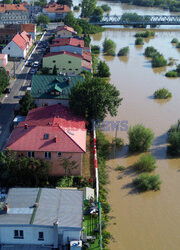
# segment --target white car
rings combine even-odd
[[[39,62],[37,61],[35,61],[33,65],[34,68],[35,66],[35,68],[39,66]]]

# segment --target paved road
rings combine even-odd
[[[24,60],[18,69],[16,73],[16,80],[11,81],[10,85],[11,89],[11,93],[5,96],[2,99],[0,106],[0,150],[2,150],[6,145],[6,144],[11,132],[10,129],[11,124],[14,117],[14,110],[17,105],[18,105],[19,101],[25,93],[27,86],[30,86],[32,75],[28,72],[30,71],[30,67],[25,66],[25,62]],[[40,61],[42,57],[42,54],[40,45],[38,45],[31,57],[32,62],[33,61]],[[43,41],[48,41],[49,37],[52,36],[53,30],[48,30],[45,34],[42,40]]]

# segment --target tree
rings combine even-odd
[[[79,167],[76,161],[70,159],[72,159],[72,156],[69,156],[69,157],[61,159],[60,162],[60,167],[61,165],[64,169],[65,174],[63,175],[67,176],[71,176],[72,174],[72,172],[73,170],[78,168]]]
[[[168,150],[168,151],[171,155],[178,156],[179,158],[180,154],[180,120],[178,120],[177,124],[176,124],[172,126],[171,127],[168,132],[168,138],[167,142],[169,143]]]
[[[43,25],[47,25],[50,21],[47,15],[46,17],[44,14],[42,14],[38,17],[37,22],[37,24],[40,25],[40,24]]]
[[[0,70],[0,96],[2,93],[9,84],[9,77],[4,67],[1,67]]]
[[[135,45],[143,45],[144,43],[143,38],[141,37],[137,37],[135,41]]]
[[[23,155],[19,156],[17,156],[17,154],[12,152],[7,149],[5,153],[1,152],[0,155],[0,181],[2,186],[9,187],[17,186],[26,187],[42,187],[47,185],[48,177],[50,168],[50,164],[48,161],[44,161],[31,158],[24,157]]]
[[[136,185],[139,190],[140,191],[142,192],[150,190],[154,190],[156,191],[160,189],[161,182],[159,178],[159,175],[149,175],[149,173],[144,173],[140,174],[136,179],[134,179],[133,183]]]
[[[159,89],[154,92],[154,98],[157,99],[166,99],[172,97],[171,91],[170,93],[167,89],[163,88],[161,89]]]
[[[83,38],[84,42],[84,46],[87,47],[91,46],[90,45],[91,39],[89,35],[90,34],[85,34]]]
[[[42,74],[47,75],[51,74],[50,73],[50,68],[45,67],[43,68],[42,69]]]
[[[33,98],[30,92],[28,91],[27,90],[25,94],[19,102],[20,106],[19,112],[21,114],[19,115],[26,116],[31,109],[35,108],[35,106]]]
[[[12,4],[13,2],[13,0],[3,0],[3,3],[6,4]]]
[[[22,1],[23,0],[13,0],[13,4],[20,4]]]
[[[152,67],[162,67],[167,65],[167,61],[164,57],[164,56],[159,54],[155,54],[152,58]]]
[[[142,152],[146,151],[150,148],[153,138],[154,138],[154,134],[150,128],[147,128],[142,125],[143,124],[138,124],[133,127],[130,127],[128,132],[129,140],[129,147],[130,151],[135,152]]]
[[[57,75],[57,69],[55,64],[53,70],[53,75]]]
[[[91,17],[96,7],[97,1],[98,0],[82,0],[82,4],[81,15],[83,17]]]
[[[104,11],[103,10],[100,6],[99,6],[95,8],[92,14],[92,18],[90,19],[97,21],[98,21],[102,20]]]
[[[106,38],[103,43],[103,53],[106,53],[104,54],[114,56],[115,54],[116,45],[115,44],[111,39],[108,39]]]
[[[127,56],[129,52],[129,46],[125,47],[123,47],[123,48],[119,50],[118,55],[119,56]]]
[[[110,71],[109,67],[106,63],[105,61],[100,61],[97,68],[97,76],[100,77],[109,77],[110,75]]]
[[[57,0],[57,4],[66,5],[68,5],[70,7],[73,5],[72,0]]]
[[[43,7],[47,4],[47,0],[38,0],[40,1],[35,1],[34,4],[39,6]]]
[[[150,47],[146,47],[144,54],[146,57],[152,57],[159,52],[152,46],[148,46]]]
[[[84,117],[85,117],[90,123],[92,119],[99,120],[103,121],[107,114],[110,113],[111,116],[115,116],[117,113],[117,109],[119,106],[122,100],[123,99],[119,97],[120,93],[116,88],[116,87],[108,83],[103,79],[99,78],[90,78],[83,82],[79,82],[76,86],[71,89],[71,93],[69,96],[69,103],[71,110],[75,113]]]

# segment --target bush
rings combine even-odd
[[[129,47],[127,47],[129,46],[125,47],[119,50],[118,55],[119,56],[127,56],[129,52]]]
[[[117,166],[115,170],[117,171],[121,171],[125,170],[125,167],[121,166]]]
[[[147,173],[143,173],[141,174],[135,179],[134,179],[133,183],[135,184],[139,191],[144,192],[142,191],[154,190],[155,190],[155,191],[160,189],[161,182],[159,178],[159,175],[150,175]]]
[[[177,38],[173,38],[171,42],[172,43],[178,43],[178,39]]]
[[[106,202],[104,203],[102,203],[102,208],[104,213],[107,214],[109,213],[111,209],[109,204]]]
[[[105,61],[101,61],[98,63],[97,70],[97,76],[100,77],[109,77],[110,75],[110,71],[109,67],[106,63]]]
[[[167,89],[163,88],[161,89],[159,89],[154,92],[154,98],[157,99],[166,99],[172,97],[172,95]]]
[[[149,48],[148,46],[145,50],[144,55],[147,57],[152,57],[157,53],[159,52],[153,47],[151,45]]]
[[[115,54],[116,45],[115,44],[111,39],[105,39],[103,43],[103,53],[105,53],[107,55],[114,56]]]
[[[101,8],[105,11],[103,12],[107,12],[111,10],[111,7],[106,4],[102,4],[104,5],[101,5]]]
[[[130,127],[128,132],[129,140],[129,147],[130,151],[135,152],[142,152],[146,151],[150,148],[153,138],[154,138],[154,134],[150,128],[147,128],[142,125],[143,124],[138,124],[133,127]]]
[[[150,37],[155,35],[155,32],[153,31],[147,30],[144,32],[140,32],[135,34],[135,37],[140,37],[145,38]]]
[[[167,65],[167,61],[164,57],[164,56],[159,54],[155,54],[152,58],[152,67],[162,67]]]
[[[96,45],[92,45],[91,48],[91,52],[94,54],[99,54],[100,52],[100,47]]]
[[[117,148],[120,149],[124,146],[124,142],[122,138],[114,138],[112,141],[112,145],[116,145]]]
[[[180,120],[177,121],[179,122],[175,125],[171,126],[170,130],[168,132],[168,140],[167,140],[170,145],[168,147],[168,151],[171,155],[180,156]]]
[[[174,70],[173,71],[169,71],[164,75],[167,77],[178,77],[178,73]]]
[[[155,165],[156,161],[154,157],[150,154],[146,155],[142,155],[138,161],[134,164],[135,169],[138,171],[145,172],[150,172],[154,170],[157,166]]]
[[[98,157],[104,157],[102,158],[107,159],[109,155],[111,146],[110,142],[107,140],[105,135],[100,131],[96,131],[96,135],[97,139],[96,138],[97,149]]]
[[[143,38],[142,37],[138,37],[137,39],[136,37],[135,44],[136,45],[143,45],[144,43]]]

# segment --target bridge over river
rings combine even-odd
[[[104,15],[102,19],[99,17],[91,17],[90,19],[90,23],[96,25],[104,26],[109,25],[116,25],[139,26],[144,26],[148,25],[152,26],[163,25],[180,25],[180,16],[178,15],[169,15],[171,16],[163,15],[139,15],[132,17],[134,16],[129,17],[127,14],[127,16],[123,15]]]

